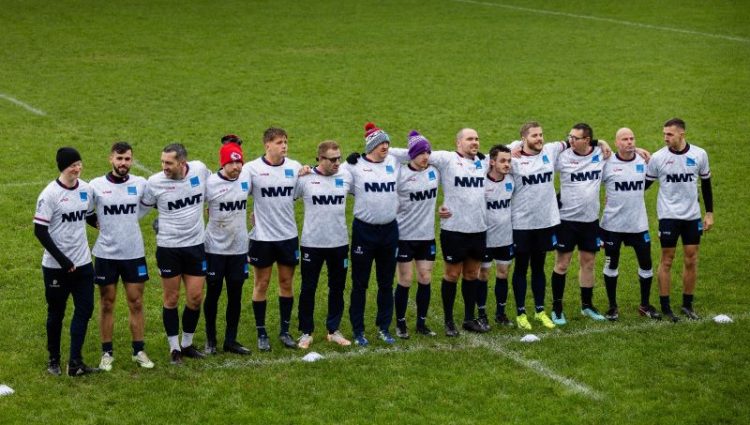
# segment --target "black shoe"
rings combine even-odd
[[[680,321],[680,318],[673,313],[672,311],[667,311],[669,312],[663,312],[663,316],[669,320],[674,323],[676,323]]]
[[[172,350],[170,353],[170,363],[173,365],[181,365],[183,364],[182,357],[182,352],[179,350]]]
[[[433,337],[437,334],[434,332],[425,325],[418,325],[416,328],[416,332],[421,335]]]
[[[235,341],[230,343],[225,343],[223,346],[223,351],[226,352],[242,355],[251,355],[251,350],[245,347],[238,342]]]
[[[503,312],[502,314],[496,315],[495,318],[496,323],[504,327],[513,327],[514,325]]]
[[[52,375],[57,376],[61,376],[62,374],[59,358],[50,358],[48,362],[47,372]]]
[[[607,320],[611,321],[617,321],[619,318],[619,311],[617,307],[610,307],[608,311],[604,315]]]
[[[482,316],[478,317],[477,322],[481,325],[484,330],[484,332],[489,332],[491,329],[488,318],[487,316]]]
[[[682,306],[681,309],[682,314],[686,316],[689,320],[699,320],[702,318],[690,307]]]
[[[405,318],[402,322],[402,320],[397,320],[396,329],[396,336],[402,339],[409,339],[410,337],[409,333],[407,328]]]
[[[287,332],[286,332],[279,335],[279,339],[286,348],[295,349],[297,348],[297,345],[292,336]]]
[[[271,351],[271,348],[269,339],[267,335],[262,335],[258,337],[257,344],[258,350],[267,352]]]
[[[646,317],[656,320],[660,320],[662,319],[662,315],[656,310],[654,306],[650,305],[643,305],[639,306],[638,311],[640,315]]]
[[[217,350],[216,343],[214,342],[207,342],[204,349],[204,353],[207,355],[215,355],[217,354]]]
[[[460,334],[456,328],[455,323],[452,321],[445,323],[445,333],[447,337],[456,337],[460,335]]]
[[[191,344],[190,346],[186,347],[181,347],[181,353],[183,357],[185,357],[197,359],[201,359],[205,358],[206,355],[197,349],[196,349],[194,345]]]
[[[482,325],[481,325],[477,319],[472,319],[474,320],[465,320],[462,325],[462,328],[467,331],[477,333],[485,333],[486,331]]]
[[[92,368],[88,366],[81,360],[71,360],[68,365],[67,372],[68,376],[75,377],[93,373],[96,373],[100,371],[98,368]]]

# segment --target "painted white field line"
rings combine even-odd
[[[0,98],[4,99],[25,109],[37,115],[44,116],[47,114],[39,109],[35,108],[30,105],[4,93],[0,93]]]
[[[149,174],[155,174],[155,172],[145,166],[137,160],[134,159],[133,162],[133,166],[136,168]]]
[[[49,181],[27,181],[25,182],[14,182],[0,183],[0,188],[7,187],[16,187],[33,186],[37,186],[42,187],[49,183]]]
[[[745,43],[750,43],[750,39],[742,37],[696,31],[677,28],[660,26],[630,21],[586,15],[523,7],[503,4],[469,0],[450,0],[456,2],[501,8],[539,14],[542,14],[595,21],[655,30],[707,37]]]

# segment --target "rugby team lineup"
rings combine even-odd
[[[253,351],[238,340],[244,283],[253,269],[251,304],[259,352],[272,350],[266,319],[269,286],[278,286],[278,342],[285,348],[308,350],[314,342],[316,297],[324,263],[327,270],[327,297],[324,335],[329,344],[370,346],[365,325],[367,291],[374,268],[376,289],[375,337],[389,345],[411,337],[437,338],[428,321],[437,254],[443,259],[439,291],[443,320],[440,332],[452,339],[464,331],[483,335],[494,326],[527,330],[565,328],[572,309],[563,305],[567,276],[574,252],[578,251],[580,314],[593,321],[617,321],[620,315],[617,292],[622,245],[633,248],[638,267],[623,272],[638,279],[640,296],[636,312],[648,320],[701,319],[693,306],[701,235],[713,227],[713,196],[707,151],[686,141],[686,123],[675,117],[663,123],[663,147],[652,154],[636,146],[635,134],[628,127],[617,130],[613,146],[594,138],[593,128],[583,122],[572,126],[565,141],[545,143],[542,125],[532,121],[521,126],[518,141],[491,146],[482,154],[477,131],[466,127],[457,132],[454,151],[434,150],[426,135],[411,130],[404,149],[392,145],[391,136],[373,123],[365,124],[364,151],[346,156],[338,142],[326,139],[317,146],[315,165],[306,166],[288,157],[288,135],[282,128],[270,127],[263,134],[263,156],[247,161],[240,136],[224,135],[219,148],[220,170],[212,173],[204,163],[190,158],[184,145],[172,142],[161,151],[161,171],[146,178],[129,173],[136,162],[133,147],[128,142],[114,142],[109,153],[110,171],[87,182],[80,178],[84,161],[72,146],[58,149],[56,159],[59,175],[38,196],[34,218],[35,235],[44,248],[42,269],[47,305],[48,373],[61,376],[61,329],[68,298],[74,298],[67,374],[75,377],[114,368],[114,314],[118,282],[122,281],[128,305],[133,362],[146,369],[156,366],[145,351],[144,284],[150,279],[140,221],[154,209],[158,212],[155,256],[163,293],[162,319],[169,346],[170,364],[217,354],[220,340],[223,352],[249,356]],[[95,284],[99,289],[99,324],[102,352],[98,367],[90,367],[83,361],[82,348],[95,303]],[[648,216],[644,193],[658,181],[657,205],[659,261],[653,265]],[[673,310],[670,298],[672,267],[678,244],[682,246],[681,308]],[[599,311],[593,300],[596,254],[604,250],[603,280],[608,307]],[[224,338],[217,336],[218,306],[225,286],[227,295]],[[301,282],[297,298],[297,338],[291,332],[297,265]],[[342,333],[347,279],[350,283],[348,306],[351,335]],[[199,348],[193,343],[203,309],[206,345]],[[410,292],[416,280],[414,326],[407,324]],[[459,286],[465,310],[459,324],[453,314]],[[295,216],[295,200],[305,205],[300,235]],[[88,243],[87,225],[99,233],[91,250]],[[545,272],[546,253],[554,251],[554,268]],[[494,306],[487,306],[494,263]],[[347,199],[353,199],[351,224],[347,219]],[[185,288],[181,318],[178,307],[181,287]],[[512,288],[515,313],[506,304]],[[526,310],[529,285],[534,303]],[[658,296],[658,310],[650,301]],[[439,186],[444,197],[438,206]]]

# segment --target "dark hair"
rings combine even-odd
[[[117,141],[112,145],[111,149],[111,153],[123,154],[127,152],[128,151],[132,151],[132,147],[128,142],[122,141]]]
[[[176,159],[180,161],[186,160],[188,155],[186,148],[182,144],[178,143],[173,143],[166,146],[163,150],[164,153],[168,153],[173,152],[176,154]]]
[[[663,127],[666,127],[675,126],[685,131],[686,127],[685,121],[679,118],[672,118],[665,123]]]
[[[583,132],[583,137],[593,139],[594,137],[593,129],[587,124],[585,123],[577,123],[571,128],[578,130],[582,130]]]
[[[526,136],[531,128],[541,127],[541,126],[538,122],[534,121],[530,121],[522,125],[521,129],[520,130],[520,135],[522,138]]]
[[[326,153],[326,151],[340,149],[340,148],[339,144],[335,141],[331,140],[327,140],[320,143],[317,148],[317,156],[318,158]]]
[[[497,145],[492,146],[490,150],[489,151],[489,155],[490,159],[494,160],[500,152],[511,153],[511,150],[505,145],[501,144],[497,144]]]
[[[228,143],[235,143],[239,145],[242,145],[243,141],[240,137],[234,134],[230,134],[223,136],[221,139],[221,143],[222,145]]]
[[[272,127],[265,130],[263,136],[263,144],[268,143],[277,137],[283,136],[289,138],[285,130],[280,128]]]

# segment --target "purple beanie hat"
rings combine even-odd
[[[408,136],[408,152],[409,158],[413,160],[415,158],[422,153],[427,152],[431,152],[431,145],[429,141],[422,135],[416,130],[412,130]]]

